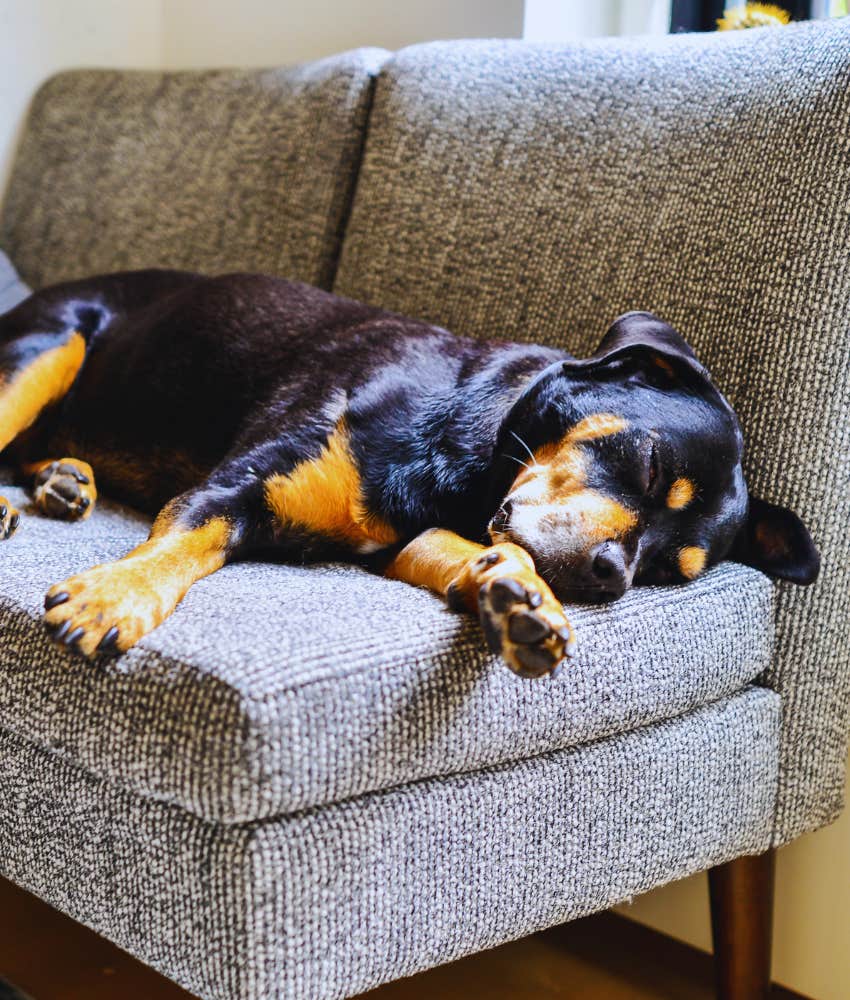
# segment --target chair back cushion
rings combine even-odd
[[[294,68],[263,71],[162,72],[85,70],[62,73],[44,84],[33,102],[0,220],[0,243],[14,259],[24,278],[35,287],[102,272],[160,266],[214,272],[241,270],[271,272],[326,287],[331,281],[360,155],[374,74],[386,54],[378,50],[360,50]]]

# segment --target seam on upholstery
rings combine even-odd
[[[780,817],[780,802],[782,791],[782,768],[781,763],[782,743],[785,731],[785,713],[786,705],[781,693],[765,685],[759,685],[765,690],[773,691],[779,699],[778,757],[778,763],[774,785],[773,808],[769,849],[782,845],[783,841],[779,834],[781,824]]]
[[[342,209],[334,241],[334,246],[328,268],[327,281],[323,285],[328,291],[333,291],[336,281],[344,243],[347,233],[363,164],[379,77],[383,74],[383,69],[370,76],[365,102],[362,132],[355,151],[351,180],[343,199]]]
[[[364,792],[356,793],[288,812],[283,812],[250,820],[205,820],[222,826],[259,828],[286,820],[318,813],[333,807],[369,799],[380,798],[399,790],[437,781],[444,782],[477,777],[484,774],[498,774],[527,763],[532,763],[550,757],[584,750],[619,739],[630,738],[641,732],[662,726],[675,724],[691,715],[709,710],[741,697],[747,697],[759,692],[765,697],[778,697],[775,692],[752,684],[747,684],[738,690],[672,715],[630,729],[607,734],[576,744],[552,747],[532,754],[481,765],[474,768],[422,776]],[[197,816],[192,810],[178,804],[179,808]],[[143,797],[142,793],[132,792]]]

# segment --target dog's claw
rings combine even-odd
[[[59,626],[52,627],[52,635],[54,640],[58,642],[63,641],[67,633],[71,629],[71,624],[70,620],[66,620],[57,625]]]
[[[574,656],[577,648],[577,643],[575,635],[569,626],[564,626],[556,632],[565,642],[565,647],[564,651],[566,656],[570,657]]]
[[[13,535],[19,523],[19,514],[5,498],[0,497],[0,541],[5,541]]]
[[[77,627],[65,636],[64,641],[65,645],[72,647],[85,635],[85,629],[81,627]]]
[[[116,645],[119,634],[119,629],[115,627],[111,627],[102,638],[97,647],[97,652],[107,654],[116,652]]]
[[[53,595],[48,594],[45,598],[44,603],[45,610],[49,610],[68,601],[71,595],[66,591],[62,591]]]

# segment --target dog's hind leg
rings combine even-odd
[[[38,296],[34,296],[0,318],[0,453],[34,424],[47,409],[60,401],[71,387],[84,361],[87,344],[82,333],[69,327],[66,319],[57,315],[46,315]],[[0,541],[10,537],[17,526],[19,515],[8,501],[0,496]]]
[[[169,502],[156,519],[148,539],[119,561],[94,567],[53,586],[45,598],[45,621],[55,640],[89,656],[99,653],[116,653],[125,651],[169,616],[195,582],[212,573],[240,553],[256,516],[254,505],[257,500],[249,487],[227,487],[213,479]]]
[[[503,656],[513,671],[524,677],[537,677],[554,673],[565,656],[572,655],[575,648],[575,636],[560,603],[537,573],[531,555],[512,542],[483,546],[444,529],[431,529],[418,536],[401,550],[385,570],[387,576],[430,589],[444,597],[452,609],[468,611],[478,615],[490,650]]]

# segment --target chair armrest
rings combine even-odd
[[[850,729],[850,275],[846,264],[842,265],[843,280],[834,282],[832,292],[822,287],[818,302],[808,301],[801,316],[789,316],[787,328],[766,339],[743,396],[736,401],[750,443],[745,464],[751,491],[796,510],[808,525],[821,553],[821,574],[808,589],[780,582],[775,589],[776,641],[773,664],[762,680],[782,696],[783,724],[775,840],[776,846],[835,819],[843,805],[847,740]],[[839,243],[845,257],[850,257],[847,234]],[[824,260],[836,254],[839,247],[824,248]]]

